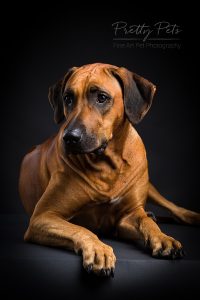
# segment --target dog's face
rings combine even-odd
[[[107,144],[127,116],[132,125],[139,122],[150,108],[155,90],[155,86],[151,83],[143,78],[135,74],[128,71],[127,69],[105,64],[92,64],[77,68],[73,68],[67,73],[63,79],[50,89],[49,94],[49,99],[54,111],[54,117],[57,124],[65,120],[62,135],[62,140],[63,148],[67,154],[70,153],[77,154],[93,152],[100,155],[105,149]]]

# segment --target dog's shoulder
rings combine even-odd
[[[134,166],[137,161],[138,163],[142,161],[145,162],[146,160],[146,152],[144,144],[141,137],[140,136],[136,130],[136,129],[131,126],[129,126],[127,134],[127,136],[123,150],[122,157],[123,155],[123,159],[126,159],[129,163],[130,164],[134,164]]]

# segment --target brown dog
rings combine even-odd
[[[184,256],[181,243],[161,232],[157,225],[146,213],[144,209],[146,200],[148,196],[156,203],[166,208],[182,221],[191,224],[200,224],[200,214],[178,207],[161,196],[149,182],[146,154],[142,141],[133,126],[141,120],[150,108],[156,88],[151,82],[126,69],[106,64],[97,63],[77,68],[73,68],[54,86],[49,90],[49,99],[54,111],[54,116],[57,123],[64,121],[57,135],[38,146],[25,156],[22,164],[19,185],[21,198],[26,210],[31,216],[29,227],[25,234],[25,240],[41,244],[72,249],[77,253],[81,251],[83,258],[83,266],[87,271],[106,276],[113,276],[116,259],[111,247],[101,242],[95,233],[99,232],[116,235],[120,238],[136,240],[143,239],[152,250],[152,256],[159,257],[178,258]]]

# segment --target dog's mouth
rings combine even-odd
[[[75,146],[67,147],[65,144],[64,146],[66,154],[72,154],[76,155],[81,154],[88,154],[92,153],[96,155],[98,155],[98,156],[103,154],[108,144],[108,141],[104,141],[98,148],[90,150],[84,149],[83,149],[80,147],[73,145]]]
[[[99,147],[93,151],[91,152],[97,155],[102,155],[104,152],[107,146],[108,142],[107,141],[105,142]]]

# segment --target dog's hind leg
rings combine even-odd
[[[196,225],[200,225],[200,213],[195,212],[190,210],[188,210],[182,207],[180,207],[171,202],[162,196],[150,182],[149,184],[149,190],[148,195],[149,199],[152,203],[156,204],[165,208],[172,213],[173,216],[179,221],[187,224]]]

